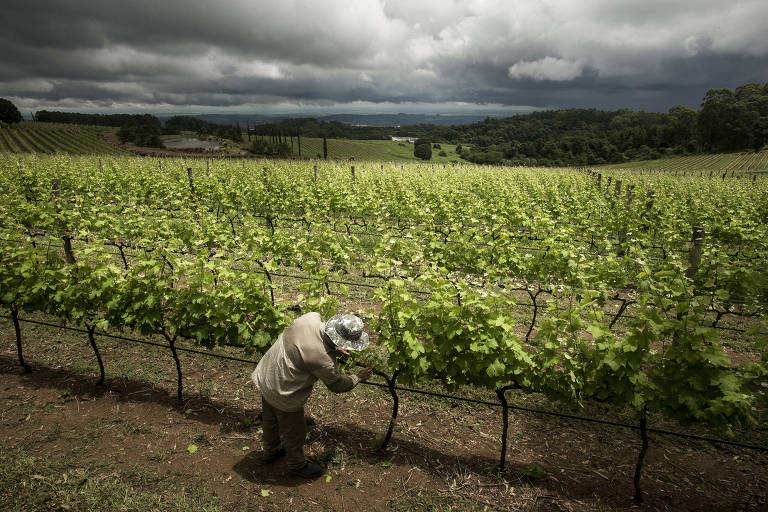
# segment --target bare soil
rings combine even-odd
[[[634,505],[632,479],[640,443],[636,431],[521,413],[511,414],[506,472],[497,473],[501,425],[499,409],[402,393],[397,427],[390,449],[382,454],[371,445],[386,430],[392,406],[386,391],[370,386],[360,386],[351,393],[334,395],[318,384],[305,410],[313,420],[306,451],[328,468],[322,477],[309,481],[289,476],[283,460],[267,466],[260,463],[259,396],[248,379],[252,366],[182,353],[185,393],[183,402],[175,399],[176,373],[168,350],[98,339],[107,370],[107,383],[96,387],[95,358],[82,334],[24,323],[25,357],[35,371],[26,375],[17,363],[14,330],[8,320],[0,319],[0,438],[3,452],[22,453],[87,471],[92,479],[140,473],[153,475],[140,490],[158,493],[203,487],[218,497],[220,510],[626,510],[768,510],[768,453],[652,435],[641,482],[645,497],[643,505]],[[540,477],[531,476],[534,463],[545,470]]]

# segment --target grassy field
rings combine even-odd
[[[421,161],[413,155],[413,144],[403,143],[387,140],[362,140],[328,139],[328,159],[341,160],[353,157],[357,160],[372,161]],[[323,158],[323,139],[301,137],[301,155],[313,158]],[[456,145],[441,144],[441,149],[433,149],[431,162],[441,163],[462,161],[456,153]],[[299,155],[298,140],[293,138],[293,154]],[[440,151],[444,151],[448,156],[439,156]]]

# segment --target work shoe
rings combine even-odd
[[[304,466],[299,469],[295,470],[290,470],[290,474],[300,477],[309,479],[316,478],[322,475],[324,471],[322,467],[314,462],[307,461]]]
[[[262,462],[266,464],[270,464],[278,460],[286,455],[286,450],[282,446],[279,450],[269,455],[263,455]]]

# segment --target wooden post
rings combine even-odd
[[[689,267],[685,273],[687,277],[692,278],[698,270],[700,263],[704,233],[704,227],[693,227],[692,241],[693,245],[689,254]]]
[[[210,172],[210,159],[206,159],[206,171],[209,172]]]
[[[318,166],[316,165],[314,165],[314,183],[317,184],[318,178]]]
[[[61,188],[62,180],[61,178],[53,178],[55,179],[51,179],[51,185],[52,197],[55,199],[59,199],[60,197]]]
[[[653,207],[654,205],[655,191],[650,189],[647,193],[646,211],[650,211]]]
[[[621,180],[616,180],[615,185],[615,196],[619,196],[621,192],[622,182]]]
[[[352,182],[354,185],[355,181],[355,167],[353,166],[351,166],[351,176]]]
[[[752,181],[753,185],[757,183],[756,182],[757,174],[753,174]]]
[[[193,175],[193,169],[190,167],[188,167],[187,170],[188,177],[190,189],[191,193],[194,194],[195,193]]]
[[[62,178],[55,178],[51,179],[52,197],[56,202],[55,207],[56,212],[59,213],[59,201],[61,193]],[[64,245],[65,259],[68,264],[73,264],[75,261],[71,243],[72,237],[67,235],[63,235],[62,238]]]
[[[609,190],[611,185],[612,179],[612,178],[610,175],[607,179],[606,186],[606,190]]]
[[[602,175],[603,174],[599,173],[597,175],[597,187],[600,188],[601,188],[602,180]]]
[[[617,256],[624,256],[625,252],[623,245],[625,244],[627,236],[626,231],[626,226],[624,223],[620,228],[618,235],[619,246],[617,250]],[[625,207],[627,212],[629,213],[631,208],[632,196],[632,192],[635,185],[629,184],[626,188]],[[620,193],[620,185],[621,181],[617,181],[616,193],[617,199]]]
[[[162,171],[162,160],[159,160],[158,162],[159,166],[159,170]]]

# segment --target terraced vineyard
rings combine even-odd
[[[620,164],[612,164],[601,166],[601,168],[648,169],[668,171],[687,172],[734,171],[768,171],[768,151],[749,152],[718,154],[708,154],[673,157],[654,160],[637,161]]]
[[[8,127],[0,127],[0,153],[33,153],[54,154],[58,153],[81,154],[127,155],[129,153],[105,141],[101,135],[103,128],[92,126],[83,126],[64,124],[29,122],[24,122]]]

